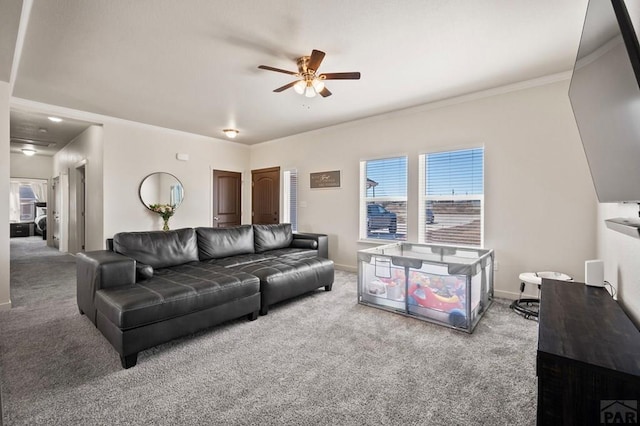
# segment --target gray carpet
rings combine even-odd
[[[46,246],[46,242],[41,237],[33,236],[34,237],[10,238],[10,293],[13,308],[21,308],[35,305],[46,302],[66,300],[71,297],[75,297],[75,257],[62,253],[55,249]]]
[[[60,261],[45,278],[23,258],[11,260],[12,276],[21,277],[25,288],[30,276],[38,284],[22,291],[23,307],[0,313],[0,380],[5,424],[130,424],[333,425],[534,425],[536,404],[535,357],[538,325],[509,311],[506,302],[495,301],[472,335],[356,304],[356,274],[337,271],[333,292],[320,291],[274,306],[268,315],[253,322],[238,320],[140,353],[137,367],[121,370],[118,356],[96,328],[76,310],[74,265],[68,256],[50,256]],[[49,279],[54,297],[45,297]]]

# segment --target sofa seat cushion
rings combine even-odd
[[[275,258],[275,256],[261,253],[253,253],[255,254],[238,255],[220,259],[213,259],[206,262],[207,263],[213,265],[224,267],[233,267],[240,266],[263,261],[267,260],[271,260]]]
[[[324,258],[312,257],[313,258],[293,259],[281,258],[239,266],[232,269],[249,273],[260,278],[261,303],[263,307],[313,290],[320,287],[331,285],[334,280],[334,266],[333,261]]]
[[[316,257],[319,255],[317,250],[302,248],[283,248],[281,249],[270,250],[263,253],[262,254],[269,257],[274,258],[296,259]]]
[[[138,262],[149,265],[154,269],[178,265],[198,260],[198,247],[195,229],[185,228],[176,230],[166,231],[124,232],[115,234],[113,238],[113,245],[114,251],[134,259]]]
[[[224,304],[228,302],[253,295],[259,292],[259,279],[241,271],[196,262],[175,267],[156,270],[153,277],[146,281],[136,284],[96,291],[95,299],[96,309],[120,329],[129,329],[184,315],[196,311]]]

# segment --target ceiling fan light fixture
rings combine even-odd
[[[295,76],[297,79],[273,90],[277,94],[293,87],[296,92],[309,98],[319,95],[324,98],[332,95],[325,85],[325,80],[360,80],[360,72],[349,72],[327,73],[318,74],[318,70],[325,56],[325,52],[313,49],[310,56],[304,56],[297,58],[297,72],[273,67],[265,65],[258,65],[259,69],[277,72]]]
[[[297,93],[301,95],[304,94],[306,86],[306,82],[303,80],[301,80],[296,83],[295,83],[293,87],[296,92]]]
[[[32,156],[35,155],[36,151],[35,149],[29,148],[24,148],[20,151],[22,151],[24,155],[28,156]]]
[[[304,93],[306,97],[310,98],[315,97],[316,93],[316,92],[311,82],[308,82]]]
[[[317,93],[319,93],[323,90],[325,86],[324,82],[316,77],[316,78],[313,79],[312,84],[313,87]]]
[[[224,129],[223,132],[228,138],[233,139],[239,134],[239,131],[235,129]]]

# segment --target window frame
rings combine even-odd
[[[409,211],[408,207],[409,191],[409,168],[410,158],[408,154],[392,154],[387,156],[363,159],[359,161],[359,221],[359,231],[358,233],[359,241],[371,243],[390,243],[404,241],[408,241],[408,232],[409,224],[408,217]],[[400,159],[401,158],[405,160],[405,196],[387,196],[367,197],[367,164],[371,162],[386,160]],[[396,201],[405,202],[405,212],[406,218],[405,231],[402,238],[398,238],[397,231],[392,238],[376,238],[370,237],[367,231],[368,204],[371,202],[378,204],[386,202],[398,202]],[[396,221],[396,231],[398,226]]]
[[[418,158],[418,238],[418,243],[444,245],[452,245],[476,248],[484,248],[485,230],[485,194],[486,190],[485,185],[485,146],[472,146],[470,147],[465,147],[421,153]],[[426,180],[427,174],[427,160],[429,155],[460,152],[474,150],[482,150],[482,194],[458,195],[427,195],[427,190],[428,184]],[[426,219],[427,201],[480,201],[480,238],[479,245],[471,244],[462,244],[458,242],[450,242],[428,241],[426,237],[427,226]],[[434,211],[434,215],[437,222],[437,216]]]
[[[293,232],[298,232],[298,209],[299,205],[298,200],[299,178],[297,169],[291,168],[282,171],[282,202],[283,204],[281,218],[282,223],[290,223]],[[295,177],[295,184],[292,185],[292,178]]]

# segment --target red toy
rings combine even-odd
[[[419,306],[435,309],[446,312],[450,312],[454,309],[463,309],[462,303],[459,297],[456,295],[449,297],[440,296],[434,293],[429,287],[418,284],[410,284],[408,293],[416,302]]]

